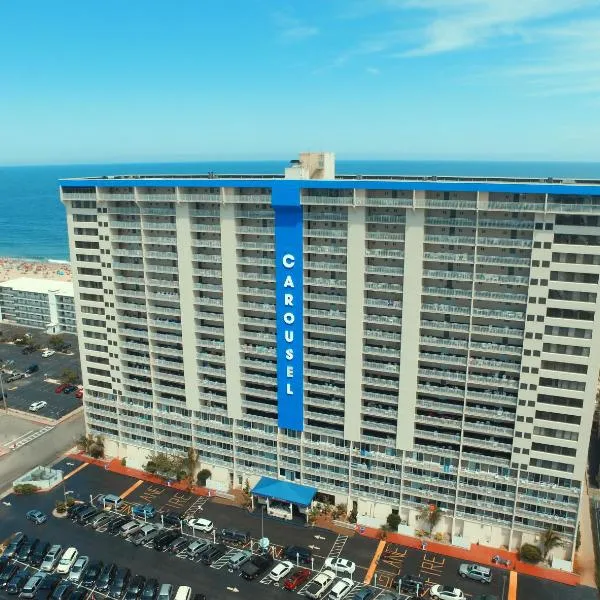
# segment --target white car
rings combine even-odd
[[[293,563],[289,561],[282,561],[275,566],[269,574],[269,578],[273,581],[278,582],[289,574],[294,567]]]
[[[32,403],[29,407],[29,411],[34,412],[36,412],[48,405],[46,401],[37,401]]]
[[[60,574],[64,574],[68,573],[73,566],[76,561],[78,557],[78,550],[74,547],[69,547],[64,553],[60,560],[56,569],[56,572]]]
[[[337,573],[344,573],[353,574],[356,567],[355,563],[349,560],[342,558],[330,558],[325,561],[325,568],[331,569]]]
[[[89,562],[89,557],[84,555],[78,557],[70,571],[68,577],[69,581],[77,583],[81,578]]]
[[[206,519],[198,518],[194,518],[187,520],[187,525],[196,531],[207,532],[211,532],[214,528],[212,521]]]
[[[41,356],[45,358],[49,357],[55,354],[55,351],[53,350],[47,349],[42,352]]]
[[[431,598],[438,600],[466,600],[464,593],[460,589],[449,586],[435,585],[430,588],[430,594]]]
[[[337,581],[330,590],[328,596],[328,600],[341,600],[346,597],[354,585],[353,580],[348,578],[342,578]]]

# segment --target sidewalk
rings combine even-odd
[[[587,481],[582,494],[580,521],[579,529],[580,527],[581,544],[579,549],[576,554],[576,561],[578,573],[580,574],[580,584],[596,588],[595,575],[595,554],[593,536],[594,535],[591,523],[590,502]]]

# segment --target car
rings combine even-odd
[[[110,587],[113,581],[118,570],[116,563],[105,564],[96,582],[96,590],[103,592],[107,591]]]
[[[107,527],[107,531],[112,534],[115,534],[119,532],[122,526],[130,521],[129,517],[125,515],[121,515],[110,521]]]
[[[180,532],[172,530],[168,530],[163,533],[161,532],[153,541],[153,545],[154,549],[158,551],[162,551],[166,550],[169,545],[175,540],[181,537]]]
[[[119,568],[115,574],[114,578],[109,588],[109,596],[113,598],[117,599],[121,598],[123,594],[129,583],[131,576],[131,571],[127,568]]]
[[[40,567],[45,557],[50,549],[50,544],[47,542],[40,542],[36,547],[32,554],[30,558],[30,564],[34,567]]]
[[[4,551],[2,555],[4,557],[13,558],[18,552],[23,544],[27,542],[28,538],[23,532],[18,532],[13,535]]]
[[[191,541],[185,550],[185,552],[189,558],[194,558],[201,553],[211,545],[207,540],[201,539]]]
[[[47,349],[43,351],[41,355],[42,357],[47,358],[52,356],[56,353],[55,352],[54,350]]]
[[[36,364],[32,364],[27,369],[26,368],[24,372],[26,375],[30,375],[38,371],[39,371],[39,366]]]
[[[133,516],[148,519],[150,519],[154,517],[156,513],[155,507],[150,504],[146,504],[144,505],[137,505],[133,507],[131,512]]]
[[[109,524],[113,519],[115,515],[108,513],[101,513],[92,520],[91,525],[93,529],[100,529]]]
[[[491,568],[471,563],[464,563],[459,566],[458,572],[461,577],[467,578],[485,583],[491,583],[492,579],[492,573]]]
[[[228,552],[228,548],[223,544],[211,544],[206,550],[202,552],[200,556],[201,562],[205,565],[210,566],[217,560],[223,556]]]
[[[414,594],[423,591],[425,586],[425,579],[421,577],[410,574],[403,575],[399,575],[395,576],[392,582],[392,589],[396,591],[401,591],[410,594]],[[400,585],[400,590],[397,589]]]
[[[26,515],[27,520],[32,522],[37,525],[45,523],[48,519],[47,515],[42,512],[38,510],[34,509],[27,512]]]
[[[42,563],[40,569],[47,572],[53,571],[56,567],[60,559],[62,552],[62,545],[56,544],[51,546]]]
[[[146,580],[144,576],[136,575],[130,581],[125,592],[124,600],[138,600],[141,596]]]
[[[364,587],[359,590],[356,593],[352,598],[352,600],[372,600],[375,596],[376,592],[372,588]]]
[[[78,550],[74,547],[69,547],[64,553],[61,558],[56,569],[56,573],[63,574],[67,574],[73,566],[78,556]]]
[[[33,412],[37,412],[41,409],[47,406],[47,402],[45,401],[36,401],[32,403],[31,403],[29,407],[29,411]]]
[[[37,349],[33,346],[25,346],[22,350],[22,354],[24,355],[28,355],[34,353],[36,350]]]
[[[70,581],[77,584],[80,580],[89,563],[89,557],[85,555],[77,557],[77,558],[72,567],[67,578]]]
[[[149,578],[151,579],[147,579],[143,588],[141,595],[142,600],[156,600],[159,590],[159,585],[158,580],[154,578]]]
[[[25,377],[25,373],[19,372],[15,372],[9,376],[6,380],[7,384],[24,378]]]
[[[75,393],[75,397],[78,399],[82,399],[84,394],[84,390],[82,389],[78,389]]]
[[[284,578],[291,572],[294,567],[293,563],[290,561],[282,561],[277,564],[271,571],[268,578],[275,582],[277,582]]]
[[[10,564],[11,564],[10,559],[7,557],[2,556],[1,558],[0,556],[0,575],[6,567]]]
[[[344,573],[353,574],[356,568],[355,562],[339,557],[337,558],[328,558],[325,562],[324,568],[332,570],[337,573]]]
[[[187,520],[186,524],[191,528],[196,531],[204,532],[208,533],[212,531],[214,528],[213,522],[209,520],[200,518],[193,518]]]
[[[6,587],[7,594],[14,595],[20,594],[24,586],[28,580],[30,576],[28,573],[26,567],[18,571],[11,579],[8,583]]]
[[[157,599],[158,600],[172,600],[173,596],[173,588],[172,584],[165,583],[167,584],[161,584]]]
[[[241,576],[245,579],[249,581],[262,577],[272,567],[274,560],[272,556],[268,554],[261,556],[252,556],[248,561],[244,563],[241,569]]]
[[[328,596],[328,600],[341,600],[346,597],[354,585],[353,580],[349,578],[341,578],[335,582],[333,586],[329,591]]]
[[[46,600],[52,593],[56,587],[62,580],[59,575],[53,574],[49,574],[44,577],[36,592],[35,597],[36,600]]]
[[[180,535],[176,538],[168,545],[167,550],[175,554],[181,552],[189,543],[189,538],[184,536]]]
[[[239,550],[230,556],[228,562],[228,567],[232,570],[236,570],[247,562],[252,558],[252,553],[248,550]]]
[[[239,530],[228,528],[223,528],[216,533],[216,537],[221,541],[228,542],[234,545],[243,545],[247,543],[250,539],[250,534]]]
[[[50,597],[51,600],[66,600],[72,592],[74,587],[73,584],[67,581],[63,581],[55,588]]]
[[[75,385],[68,385],[64,388],[63,393],[64,394],[69,394],[77,390],[77,386]]]
[[[283,585],[284,589],[291,591],[295,590],[302,585],[309,579],[311,575],[311,571],[305,568],[301,568],[294,573],[286,579],[284,581]]]
[[[59,394],[64,392],[64,391],[68,386],[69,385],[65,383],[61,383],[54,390],[56,394]]]
[[[160,530],[156,525],[148,524],[141,527],[141,528],[137,533],[132,536],[131,540],[134,545],[139,546],[147,543],[151,541],[159,534]]]
[[[18,564],[12,563],[5,567],[5,568],[0,576],[0,589],[6,587],[11,579],[19,572],[19,568]]]
[[[29,577],[22,589],[21,593],[21,597],[30,599],[34,597],[43,580],[45,576],[40,573],[37,573]]]
[[[437,600],[466,600],[464,593],[460,589],[449,586],[437,585],[433,585],[430,589],[430,596]]]
[[[304,589],[304,595],[313,600],[317,600],[323,597],[328,587],[329,587],[336,577],[335,572],[328,569],[325,569],[317,574]]]
[[[90,503],[78,503],[76,502],[70,506],[67,510],[67,517],[70,519],[75,519],[78,513],[92,506]]]
[[[172,511],[162,514],[161,515],[161,522],[165,525],[174,526],[180,528],[182,520],[184,520],[182,514]]]
[[[85,587],[91,588],[95,585],[98,578],[102,570],[104,565],[102,561],[98,560],[90,561],[81,578],[81,584]]]
[[[37,538],[33,539],[29,539],[23,544],[19,550],[16,555],[19,561],[24,562],[29,562],[37,546],[41,541]]]
[[[285,559],[289,560],[295,564],[299,563],[306,564],[310,564],[311,562],[312,554],[311,550],[305,547],[299,546],[289,546],[284,549],[283,556]]]
[[[90,507],[77,515],[75,522],[81,525],[85,526],[90,523],[99,515],[103,512],[101,509],[94,507]]]

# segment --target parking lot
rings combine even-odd
[[[152,522],[160,524],[160,514],[173,511],[212,520],[217,528],[227,527],[249,532],[252,538],[245,547],[257,552],[257,540],[264,535],[270,539],[272,553],[278,558],[287,544],[312,548],[313,562],[309,567],[316,571],[322,570],[326,558],[342,557],[357,563],[353,578],[355,583],[348,600],[360,589],[365,587],[364,578],[376,555],[378,541],[354,535],[338,535],[334,532],[290,524],[248,512],[237,507],[221,504],[217,500],[200,497],[114,473],[92,465],[81,467],[75,459],[65,459],[56,466],[74,474],[58,489],[48,494],[21,497],[9,496],[0,507],[0,540],[19,529],[48,541],[78,548],[81,554],[130,568],[132,572],[177,585],[190,585],[195,593],[202,592],[215,599],[260,597],[266,600],[290,597],[290,592],[284,592],[280,585],[271,583],[264,576],[260,581],[248,582],[227,568],[227,559],[237,549],[231,548],[226,556],[210,567],[170,553],[160,553],[149,547],[138,547],[119,537],[51,517],[48,523],[37,528],[24,519],[25,512],[31,508],[39,508],[49,513],[56,499],[62,499],[64,491],[82,500],[97,498],[99,494],[114,493],[125,497],[127,511],[133,504],[150,503],[159,511]],[[460,561],[444,556],[387,544],[379,561],[371,585],[378,595],[389,590],[394,576],[400,573],[422,576],[430,587],[434,582],[454,585],[463,589],[470,600],[484,593],[493,594],[500,600],[507,599],[508,587],[503,569],[493,569],[494,581],[489,585],[461,579],[456,572]],[[518,599],[573,600],[597,598],[594,589],[580,587],[576,588],[519,575]],[[190,538],[204,536],[212,541],[212,535],[199,534],[184,525],[183,530]],[[303,587],[295,591],[301,594]]]
[[[22,379],[8,383],[4,382],[4,391],[7,395],[7,407],[13,409],[29,413],[29,406],[35,401],[44,401],[48,404],[35,413],[41,416],[58,420],[82,405],[81,401],[75,397],[74,392],[67,394],[55,394],[55,388],[59,385],[45,380],[59,381],[62,372],[66,369],[72,370],[79,374],[80,368],[76,339],[72,336],[64,336],[66,341],[72,344],[69,354],[56,353],[51,357],[43,358],[40,351],[25,355],[22,352],[23,347],[5,343],[0,343],[0,364],[13,359],[14,363],[9,369],[23,372],[31,365],[35,364],[39,365],[39,370],[31,375]]]

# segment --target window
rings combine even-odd
[[[571,363],[566,363],[554,361],[550,361],[542,360],[541,368],[548,370],[554,371],[571,372],[569,373],[587,374],[588,369],[587,365],[583,364]]]
[[[575,391],[579,391],[584,392],[586,385],[584,382],[579,382],[553,378],[547,378],[541,377],[539,381],[539,386],[549,387],[559,389],[565,389]]]
[[[548,298],[551,299],[563,301],[583,302],[596,303],[597,293],[580,291],[564,290],[550,289],[548,293]]]
[[[551,271],[550,278],[553,281],[596,284],[599,282],[599,275],[594,273],[565,272],[561,271]]]
[[[547,316],[552,318],[577,320],[592,321],[594,320],[594,311],[586,311],[576,310],[557,308],[548,308],[547,312]]]
[[[530,466],[547,469],[554,471],[557,471],[573,473],[574,471],[574,466],[562,463],[551,461],[536,459],[531,458],[530,461]]]
[[[574,215],[558,214],[555,219],[556,225],[577,226],[600,227],[600,217],[596,216],[588,216]]]
[[[543,348],[544,352],[556,353],[561,354],[576,356],[583,356],[588,357],[590,353],[590,347],[581,347],[577,346],[556,344],[544,343]]]
[[[577,264],[600,265],[600,255],[585,254],[563,253],[553,253],[552,258],[553,262],[571,264]]]
[[[572,457],[576,456],[576,449],[567,447],[545,444],[536,442],[532,442],[532,450],[540,452],[555,454]]]
[[[552,428],[544,427],[539,427],[535,426],[533,432],[534,434],[549,437],[571,441],[578,442],[578,432],[566,431]]]
[[[558,413],[545,411],[536,411],[535,415],[536,419],[558,422],[566,423],[576,425],[580,425],[581,421],[581,417],[562,413]]]
[[[583,407],[583,400],[574,398],[565,398],[544,394],[538,394],[537,401],[543,404],[549,404],[558,406],[562,406],[572,408],[578,408],[578,409]]]
[[[567,337],[571,338],[575,338],[592,339],[592,330],[586,329],[577,328],[573,328],[554,326],[545,326],[545,333],[546,335]]]

